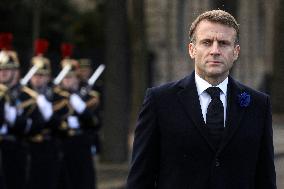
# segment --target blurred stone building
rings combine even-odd
[[[145,0],[146,24],[149,50],[154,55],[153,74],[153,85],[158,85],[165,82],[175,80],[183,77],[192,71],[194,66],[189,57],[187,48],[188,40],[188,31],[191,23],[198,14],[206,10],[215,9],[219,8],[227,11],[234,15],[240,24],[240,34],[241,54],[232,71],[233,76],[244,83],[254,88],[270,93],[271,91],[271,84],[270,80],[273,69],[273,35],[274,15],[277,4],[277,0],[267,1],[269,0],[239,0],[235,1],[231,0],[224,1],[200,0]]]

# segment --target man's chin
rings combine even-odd
[[[210,70],[206,73],[209,74],[207,75],[212,77],[216,76],[216,77],[221,75],[224,74],[224,73],[219,70]]]
[[[208,72],[207,71],[207,75],[210,77],[215,78],[226,77],[228,74],[228,72],[225,72],[221,70],[212,70]]]

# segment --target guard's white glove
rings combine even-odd
[[[79,122],[78,118],[75,116],[68,116],[67,118],[68,126],[73,129],[75,129],[79,128],[80,125]]]
[[[10,104],[6,102],[4,106],[5,112],[5,118],[8,123],[12,125],[15,123],[16,118],[17,114],[17,110],[15,106],[10,106]]]
[[[79,95],[78,95],[74,93],[70,95],[70,103],[72,107],[77,113],[81,114],[86,108],[86,104]]]
[[[50,119],[53,113],[53,110],[51,102],[48,101],[44,95],[41,94],[37,97],[36,101],[40,111],[43,116],[44,120],[47,121]]]

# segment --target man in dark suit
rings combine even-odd
[[[213,10],[201,14],[192,24],[190,30],[189,54],[195,63],[195,72],[179,81],[148,89],[139,117],[135,135],[131,167],[127,182],[127,189],[276,189],[271,119],[271,110],[269,96],[242,85],[229,76],[229,71],[238,57],[240,49],[238,42],[239,26],[233,16],[223,10]]]

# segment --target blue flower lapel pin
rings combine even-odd
[[[251,97],[248,93],[244,92],[240,94],[239,93],[238,98],[240,107],[248,107],[251,101]]]

